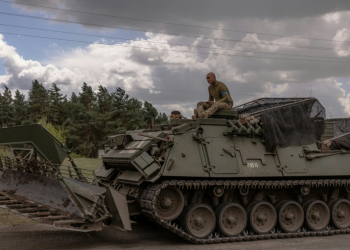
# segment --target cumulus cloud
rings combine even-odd
[[[343,28],[339,30],[338,30],[334,38],[337,42],[334,42],[337,53],[339,56],[344,57],[349,56],[350,52],[350,43],[345,41],[349,41],[350,39],[350,32],[348,28]]]
[[[55,66],[51,64],[47,64],[46,66],[41,65],[41,63],[37,61],[30,60],[26,60],[21,56],[19,55],[14,47],[7,44],[4,40],[2,35],[0,33],[0,58],[4,60],[4,65],[6,69],[6,75],[0,76],[3,83],[6,83],[11,88],[16,88],[24,90],[28,90],[31,86],[31,81],[34,79],[38,79],[48,86],[50,84],[54,81],[64,83],[68,78],[70,81],[69,76],[75,75],[72,71],[66,68],[60,70]]]
[[[178,109],[188,117],[197,101],[207,100],[207,84],[205,80],[205,74],[210,71],[216,72],[219,80],[224,82],[230,89],[236,105],[261,97],[306,97],[311,95],[319,98],[333,117],[350,116],[350,85],[346,84],[350,79],[349,63],[319,62],[321,60],[350,60],[349,43],[339,41],[350,40],[350,2],[318,0],[302,1],[298,4],[293,1],[270,0],[267,4],[260,0],[234,1],[223,0],[219,3],[211,0],[200,0],[168,2],[153,0],[118,1],[66,0],[47,0],[44,5],[100,13],[187,24],[214,27],[220,30],[203,29],[157,23],[144,22],[63,11],[47,10],[34,7],[13,5],[26,12],[39,12],[48,17],[105,25],[119,26],[184,34],[193,36],[175,36],[148,32],[143,34],[142,39],[108,46],[97,43],[64,51],[58,51],[57,44],[51,44],[50,48],[54,52],[43,62],[25,60],[10,46],[0,37],[0,58],[4,59],[7,75],[0,76],[0,80],[13,88],[29,89],[31,81],[36,78],[47,86],[55,81],[68,96],[72,91],[77,92],[84,81],[96,88],[101,84],[113,92],[116,87],[123,87],[131,96],[154,103],[162,112],[169,112],[174,109]],[[302,39],[293,36],[313,37],[338,40],[332,41]],[[227,32],[219,29],[230,29],[257,32],[245,33]],[[264,33],[272,33],[290,36],[286,37],[261,35]],[[31,0],[27,2],[42,5],[43,1]],[[247,53],[241,51],[254,51],[262,53]],[[179,46],[185,43],[191,47]]]
[[[101,44],[94,44],[59,53],[47,60],[56,63],[44,65],[38,61],[26,60],[19,55],[14,47],[8,45],[1,36],[0,43],[0,58],[4,59],[7,74],[0,77],[10,88],[30,89],[32,79],[37,79],[48,88],[54,81],[69,96],[72,91],[79,92],[82,82],[86,82],[96,90],[98,85],[106,86],[110,91],[114,91],[116,87],[123,87],[130,95],[142,100],[150,101],[161,110],[168,113],[174,109],[180,110],[184,115],[189,116],[197,101],[207,100],[207,84],[205,80],[205,73],[215,69],[219,80],[225,82],[230,89],[236,105],[258,98],[275,96],[282,97],[292,96],[306,97],[312,89],[313,96],[319,96],[321,100],[331,107],[333,115],[343,116],[350,113],[346,107],[345,92],[341,84],[332,78],[316,77],[317,73],[324,69],[315,67],[305,70],[307,63],[299,70],[289,70],[290,62],[272,60],[256,62],[257,67],[250,69],[241,66],[251,62],[249,58],[239,58],[223,55],[184,53],[178,51],[198,52],[197,47],[192,49],[174,46],[167,44],[172,38],[149,34],[146,41],[163,41],[162,44],[137,41],[109,46]],[[215,41],[207,42],[208,48],[216,48]],[[199,44],[200,40],[196,39],[191,44]],[[263,65],[265,69],[258,69]],[[309,77],[302,77],[305,73]],[[267,46],[265,50],[271,50]],[[309,80],[304,82],[303,78]]]
[[[340,25],[343,20],[340,12],[350,11],[350,2],[342,0],[327,1],[329,0],[288,1],[272,0],[267,1],[255,0],[236,1],[228,0],[220,0],[220,2],[209,0],[173,1],[151,0],[146,1],[140,0],[129,1],[125,0],[116,1],[104,0],[97,1],[91,0],[48,0],[44,2],[40,0],[27,0],[26,3],[57,8],[62,8],[81,11],[86,13],[55,10],[26,5],[19,5],[13,4],[13,7],[26,12],[35,14],[40,13],[46,17],[90,24],[120,27],[143,30],[165,32],[186,35],[220,37],[220,33],[223,37],[240,39],[246,34],[233,32],[217,32],[211,29],[190,27],[186,24],[209,27],[216,29],[224,29],[268,33],[274,33],[292,36],[314,36],[327,38],[329,28],[321,25],[319,20],[328,21],[328,25]],[[84,25],[84,27],[98,31],[107,31],[99,27]],[[103,15],[94,15],[88,13],[99,13]],[[148,22],[143,20],[154,20],[157,22]],[[185,25],[174,25],[169,23],[177,23]]]

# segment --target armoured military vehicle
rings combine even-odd
[[[236,107],[228,111],[219,111],[207,119],[172,119],[169,124],[158,125],[146,130],[129,131],[125,134],[110,136],[103,160],[103,166],[96,172],[78,168],[70,158],[72,166],[63,166],[62,162],[69,154],[68,149],[39,125],[32,125],[0,129],[0,143],[4,149],[1,160],[0,207],[16,212],[42,222],[70,230],[87,231],[101,230],[104,225],[128,231],[132,229],[131,220],[142,215],[162,227],[193,243],[213,243],[278,238],[350,233],[350,151],[348,134],[324,141],[320,140],[325,128],[325,109],[315,98],[295,98],[279,99],[263,98]]]

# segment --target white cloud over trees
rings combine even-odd
[[[206,73],[210,71],[216,72],[219,80],[227,84],[231,91],[236,105],[261,97],[303,97],[311,95],[319,98],[328,111],[327,116],[339,117],[350,115],[350,76],[349,63],[327,62],[320,62],[316,60],[349,60],[350,43],[302,39],[290,37],[280,37],[266,36],[252,32],[247,34],[242,33],[236,34],[218,30],[201,30],[193,28],[186,29],[169,25],[152,25],[166,32],[182,32],[188,34],[230,39],[235,38],[244,42],[224,41],[199,37],[184,37],[147,33],[137,41],[125,42],[109,46],[98,43],[63,51],[50,40],[47,45],[52,52],[43,62],[22,59],[14,47],[7,44],[4,37],[0,35],[0,59],[4,60],[6,75],[0,76],[0,82],[6,84],[11,88],[29,90],[32,79],[37,79],[48,86],[54,81],[69,97],[72,91],[77,92],[84,81],[96,88],[100,84],[113,91],[116,87],[124,88],[131,96],[153,103],[160,111],[169,113],[172,109],[179,109],[189,117],[197,101],[207,99],[207,84],[205,80]],[[281,5],[277,3],[270,11],[265,5],[255,17],[252,10],[248,10],[245,4],[241,4],[241,14],[234,10],[235,15],[231,15],[220,7],[213,10],[213,15],[202,16],[194,10],[192,17],[188,12],[176,12],[176,6],[173,11],[179,14],[175,19],[162,3],[157,10],[160,14],[148,19],[170,20],[169,22],[201,24],[207,26],[227,29],[254,30],[260,33],[274,33],[294,36],[299,34],[305,37],[316,37],[341,41],[350,40],[349,24],[350,20],[350,4],[340,0],[338,6],[342,11],[338,12],[326,1],[318,1],[317,8],[313,9],[308,5],[303,9],[290,7],[290,12],[284,16],[276,12]],[[97,2],[88,0],[78,1],[58,1],[48,1],[51,5],[94,12]],[[48,16],[58,18],[66,18],[77,21],[86,21],[87,15],[53,11],[44,12]],[[108,25],[114,25],[119,22],[135,28],[138,24],[105,17],[96,17],[95,21]],[[108,13],[110,9],[115,7],[110,0],[99,12]],[[132,16],[132,7],[127,4],[124,7],[124,16]],[[238,50],[265,52],[277,54],[243,53]],[[329,50],[299,48],[304,46],[330,48]],[[209,1],[204,1],[201,10],[206,6],[207,10],[213,7]],[[149,14],[155,11],[149,6],[145,6],[143,12]],[[299,59],[301,60],[277,60],[270,57]],[[25,11],[38,11],[33,7],[20,8]],[[134,10],[134,14],[140,12],[140,18],[145,18],[140,9]],[[85,2],[83,9],[74,5],[80,2]],[[215,14],[221,10],[222,14],[219,19]],[[186,44],[192,47],[179,46],[174,44]],[[261,1],[247,1],[256,5]],[[145,29],[151,24],[142,23]],[[277,55],[279,54],[300,55],[296,56]],[[39,4],[43,2],[30,1]]]

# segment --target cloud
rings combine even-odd
[[[328,13],[323,16],[324,20],[325,20],[329,23],[334,22],[337,24],[339,23],[340,19],[340,13],[338,12],[334,12],[332,13]]]
[[[326,0],[290,1],[270,0],[266,1],[256,0],[235,1],[227,0],[220,0],[220,2],[209,0],[195,0],[189,1],[179,0],[175,2],[165,2],[161,0],[150,0],[146,1],[140,0],[126,1],[128,0],[117,1],[101,0],[97,2],[93,0],[77,0],[73,1],[67,0],[46,0],[45,6],[64,8],[89,12],[97,12],[105,14],[115,15],[162,20],[166,20],[169,22],[181,20],[185,23],[196,22],[201,23],[229,19],[259,19],[282,20],[318,16],[342,10],[350,10],[350,2],[341,0],[335,0],[331,2]],[[65,12],[53,10],[45,10],[56,16],[70,17],[72,19],[84,18],[83,14],[79,14],[72,12]],[[13,5],[24,10],[33,11],[44,10],[34,7]],[[43,5],[43,2],[39,0],[29,0],[25,3]],[[113,19],[111,17],[105,19]]]
[[[337,52],[338,56],[342,57],[346,57],[349,56],[350,52],[350,43],[345,41],[349,41],[350,39],[350,33],[349,29],[345,28],[341,28],[343,29],[338,30],[333,40],[340,41],[342,42],[334,42],[335,46],[335,47],[337,50]]]
[[[205,74],[213,69],[217,73],[218,79],[226,83],[230,89],[236,105],[258,98],[276,96],[281,97],[308,96],[311,90],[314,96],[320,96],[332,109],[332,115],[344,116],[350,113],[345,106],[345,92],[341,84],[332,78],[324,78],[316,76],[325,68],[330,66],[320,64],[321,68],[315,67],[305,70],[307,63],[299,62],[305,65],[298,70],[289,70],[290,62],[274,60],[256,59],[257,68],[250,58],[237,58],[223,55],[184,53],[177,51],[198,52],[197,48],[184,48],[166,44],[167,40],[172,41],[171,37],[165,37],[149,34],[147,41],[163,41],[165,44],[146,43],[137,41],[109,46],[101,44],[92,44],[86,47],[80,47],[64,52],[60,51],[47,61],[55,62],[44,65],[40,62],[24,59],[17,53],[15,48],[6,44],[2,36],[0,42],[0,58],[4,59],[7,75],[0,77],[10,88],[30,89],[32,79],[37,79],[48,88],[54,81],[69,97],[72,91],[78,92],[84,80],[96,90],[98,85],[103,85],[112,92],[118,87],[122,87],[132,96],[152,103],[163,112],[169,113],[174,109],[178,109],[186,116],[190,117],[196,102],[207,99],[207,84],[205,80]],[[217,48],[215,41],[206,41],[206,45],[210,48]],[[200,44],[202,39],[195,39],[191,44]],[[249,63],[254,67],[251,69],[241,66]],[[261,47],[267,51],[271,51],[271,47]],[[344,75],[350,74],[344,70]]]
[[[88,0],[77,0],[73,1],[67,0],[48,0],[44,2],[40,0],[29,0],[25,2],[29,4],[82,11],[87,13],[74,12],[13,4],[12,6],[20,10],[33,14],[39,14],[46,17],[90,24],[94,24],[115,27],[114,29],[104,29],[100,27],[84,25],[83,26],[101,33],[120,31],[117,27],[159,32],[169,32],[175,34],[198,36],[220,36],[220,32],[210,29],[190,27],[186,25],[210,27],[216,29],[224,29],[253,32],[273,33],[292,36],[317,37],[327,37],[329,27],[342,24],[342,13],[350,12],[350,2],[342,0],[329,1],[325,0],[292,1],[270,0],[266,1],[256,0],[235,1],[227,0],[214,1],[210,0],[173,1],[151,0],[146,1],[140,0],[129,1],[125,0],[118,1],[102,0],[98,1]],[[246,34],[233,32],[221,32],[222,37],[240,39]],[[326,22],[328,26],[321,25],[318,19],[322,19],[322,23]],[[88,13],[99,13],[103,15],[94,15]],[[148,22],[144,20],[154,20],[157,22]],[[182,25],[174,25],[169,23],[184,24]],[[51,22],[52,26],[57,23]]]
[[[59,46],[55,43],[53,43],[48,45],[50,46],[48,47],[53,48],[57,48]]]
[[[28,90],[31,86],[31,81],[35,79],[41,80],[47,87],[51,85],[52,82],[59,82],[64,83],[68,78],[70,82],[72,79],[73,72],[66,68],[60,70],[55,66],[51,64],[47,64],[46,66],[41,65],[41,63],[37,61],[30,60],[26,60],[16,52],[16,49],[12,46],[8,45],[4,40],[2,35],[0,33],[0,58],[4,60],[4,65],[6,69],[7,74],[4,76],[0,76],[2,81],[6,83],[10,88],[17,88],[23,90]]]
[[[165,35],[150,32],[138,34],[139,40],[108,46],[96,43],[63,51],[59,44],[50,46],[52,53],[42,62],[25,60],[0,37],[0,58],[5,59],[6,76],[0,76],[1,80],[13,88],[29,89],[31,81],[36,78],[48,86],[55,81],[69,97],[72,91],[77,92],[84,81],[96,88],[99,84],[107,87],[109,91],[114,91],[116,87],[122,87],[133,97],[153,103],[161,110],[168,113],[173,109],[178,109],[187,116],[191,116],[191,112],[197,101],[207,100],[207,84],[204,77],[207,72],[212,71],[229,87],[236,105],[261,97],[308,97],[312,91],[312,96],[318,97],[334,117],[350,115],[348,94],[350,90],[349,80],[350,76],[349,63],[325,62],[320,61],[349,60],[350,56],[344,49],[349,49],[350,43],[319,40],[301,39],[293,36],[312,37],[339,40],[350,40],[350,2],[317,0],[303,1],[299,3],[274,0],[265,1],[251,0],[237,2],[221,0],[220,4],[210,0],[193,0],[185,2],[143,1],[102,1],[98,2],[89,0],[63,1],[45,1],[46,6],[60,7],[107,14],[195,25],[255,32],[247,33],[238,33],[221,30],[203,29],[128,20],[109,17],[96,16],[65,11],[48,10],[31,7],[16,7],[28,12],[38,12],[49,17],[98,24],[186,34],[195,37]],[[268,36],[260,33],[284,34],[290,37]],[[28,3],[43,5],[42,1],[32,0]],[[246,53],[240,50],[261,52],[259,53]],[[185,43],[191,47],[179,46]],[[217,40],[223,37],[227,40]],[[101,33],[107,32],[99,29]]]

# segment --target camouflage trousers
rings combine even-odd
[[[233,104],[229,104],[222,102],[214,102],[211,106],[206,102],[198,102],[197,104],[197,108],[194,112],[196,117],[199,118],[207,118],[220,109],[227,110],[233,109],[232,108]]]

